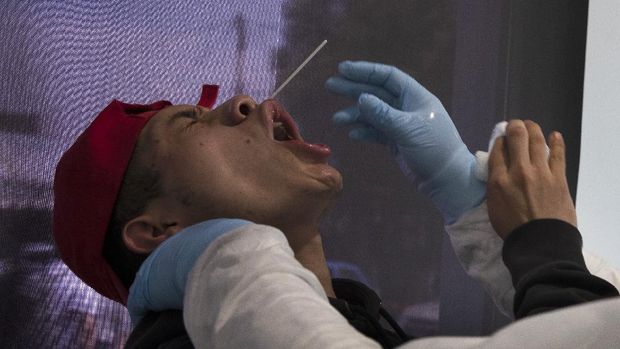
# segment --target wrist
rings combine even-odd
[[[502,251],[502,255],[504,262],[511,272],[515,286],[529,271],[546,264],[561,261],[585,267],[582,251],[582,240],[578,229],[569,223],[556,219],[536,219],[523,224],[512,231],[505,240]]]
[[[418,190],[428,196],[441,213],[446,224],[451,224],[457,221],[465,212],[478,206],[486,199],[486,184],[478,179],[475,174],[476,166],[476,161],[474,156],[464,147],[465,150],[455,154],[447,165],[433,177],[425,181],[417,182]]]

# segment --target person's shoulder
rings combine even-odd
[[[332,284],[336,298],[329,298],[331,305],[339,311],[348,321],[352,326],[365,335],[381,343],[383,347],[393,347],[403,343],[412,338],[404,332],[388,312],[382,306],[382,302],[377,293],[364,283],[350,279],[334,278]],[[383,327],[380,323],[382,318],[391,326],[391,330]]]
[[[364,283],[350,279],[338,278],[334,278],[332,281],[332,285],[337,298],[345,301],[351,304],[359,305],[366,309],[370,314],[379,316],[379,310],[381,306],[381,300],[377,293]]]

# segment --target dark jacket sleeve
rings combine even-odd
[[[194,347],[185,329],[183,321],[183,314],[181,310],[166,310],[161,312],[149,312],[132,331],[125,345],[124,349],[193,349]]]
[[[514,301],[514,314],[517,319],[552,310],[618,295],[618,290],[608,282],[591,274],[586,267],[582,252],[582,240],[579,231],[572,225],[563,221],[554,219],[542,219],[529,222],[521,226],[511,233],[505,241],[503,249],[503,259],[512,276],[513,284],[516,291]]]

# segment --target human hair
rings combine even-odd
[[[123,241],[122,234],[124,226],[132,219],[142,214],[150,201],[160,195],[161,191],[158,171],[152,165],[148,165],[146,148],[147,144],[144,139],[139,139],[128,164],[106,233],[103,250],[103,255],[127,289],[131,286],[140,267],[149,254],[136,253],[128,249]]]

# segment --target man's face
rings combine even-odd
[[[330,152],[328,147],[304,143],[293,121],[286,111],[273,100],[268,100],[259,105],[247,96],[236,96],[212,110],[198,106],[182,105],[167,107],[152,118],[144,129],[140,137],[146,137],[149,151],[148,161],[157,168],[160,174],[164,201],[174,210],[178,210],[180,225],[187,226],[210,218],[243,218],[259,223],[282,227],[305,220],[309,223],[317,221],[332,199],[342,189],[342,178],[338,171],[326,163]]]

